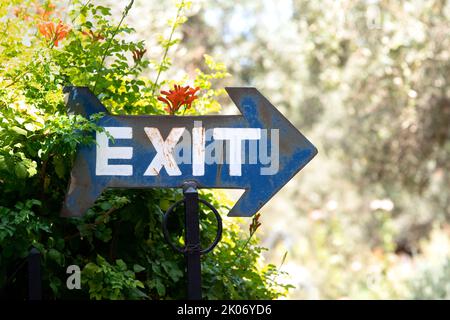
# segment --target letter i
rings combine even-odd
[[[192,154],[193,162],[192,168],[193,172],[193,176],[203,176],[205,172],[205,144],[206,146],[205,128],[202,127],[202,121],[194,121],[194,127],[192,132],[193,134],[193,150]]]

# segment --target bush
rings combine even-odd
[[[1,1],[0,9],[0,62],[0,287],[12,289],[6,292],[20,298],[27,294],[18,272],[32,245],[42,252],[44,298],[137,299],[177,299],[186,297],[183,256],[173,253],[162,237],[161,219],[170,204],[182,197],[180,190],[107,190],[83,218],[61,218],[59,214],[65,193],[76,148],[80,144],[93,143],[85,133],[100,129],[94,124],[99,114],[90,119],[67,115],[62,90],[65,85],[87,86],[95,93],[112,114],[164,114],[164,104],[157,99],[161,88],[177,83],[184,84],[187,77],[178,82],[159,79],[171,64],[167,54],[169,49],[181,40],[173,37],[174,32],[186,19],[182,12],[190,5],[183,1],[178,5],[177,16],[171,24],[170,37],[159,39],[165,56],[161,61],[146,59],[144,42],[127,41],[133,30],[123,23],[134,1],[126,7],[119,23],[112,23],[110,9],[87,2],[72,1],[73,11],[63,12],[50,1]],[[256,238],[242,232],[236,220],[225,219],[223,239],[215,250],[203,258],[203,295],[209,299],[273,299],[285,294],[290,287],[276,282],[279,270],[272,265],[261,265],[261,249]],[[205,55],[208,71],[198,70],[192,85],[200,88],[200,96],[186,114],[217,112],[220,106],[215,98],[224,92],[212,88],[212,81],[228,76],[224,66]],[[74,264],[82,267],[82,289],[70,291],[66,287],[66,267]],[[215,237],[215,221],[212,214],[202,209],[202,242],[204,246]],[[229,210],[229,202],[218,192],[202,192],[201,197],[209,201],[223,214]],[[170,222],[172,234],[178,234],[175,240],[182,244],[182,211]],[[153,80],[141,74],[151,74]]]

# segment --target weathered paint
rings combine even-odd
[[[200,188],[227,188],[246,189],[244,194],[230,211],[229,216],[252,216],[299,171],[318,153],[316,149],[256,88],[226,88],[228,94],[242,114],[235,116],[125,116],[108,114],[105,108],[88,88],[80,87],[66,87],[65,92],[69,113],[81,114],[87,117],[98,112],[107,113],[96,124],[105,128],[113,128],[111,133],[118,138],[113,143],[106,144],[103,135],[96,132],[97,140],[104,144],[99,155],[99,145],[80,145],[71,175],[71,181],[62,211],[63,216],[81,216],[95,201],[105,188],[180,188],[184,181],[191,180],[196,182]],[[273,150],[279,151],[279,159],[272,169],[250,158],[248,162],[241,163],[242,156],[236,144],[247,141],[247,148],[252,149],[250,141],[260,139],[263,135],[263,129],[267,129],[271,134],[271,142],[279,141],[279,145],[274,145]],[[205,133],[212,129],[214,139],[228,139],[231,151],[229,155],[231,163],[205,163],[205,153],[208,149],[205,140]],[[185,130],[191,131],[193,148],[191,164],[176,163],[173,156],[175,148]]]

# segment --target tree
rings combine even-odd
[[[101,129],[92,121],[103,115],[98,114],[89,119],[66,114],[62,88],[67,85],[87,86],[95,93],[112,114],[164,114],[164,103],[157,99],[161,88],[188,82],[187,76],[179,82],[162,80],[160,76],[170,68],[169,49],[179,41],[173,34],[186,20],[183,12],[190,4],[184,1],[178,3],[176,19],[171,22],[171,36],[159,39],[163,54],[162,61],[147,60],[143,41],[134,42],[127,39],[135,31],[124,23],[133,5],[133,0],[125,7],[119,22],[113,23],[110,8],[87,2],[71,1],[73,10],[63,9],[51,2],[9,0],[0,3],[0,83],[0,287],[6,289],[5,294],[23,298],[26,287],[21,283],[20,268],[31,247],[36,247],[43,255],[44,297],[49,298],[138,299],[153,299],[182,298],[186,296],[183,258],[174,254],[163,239],[160,225],[163,213],[171,203],[182,198],[178,190],[108,190],[81,219],[66,219],[59,216],[76,148],[80,144],[93,143],[86,133]],[[275,298],[286,293],[289,287],[276,282],[279,271],[275,266],[259,264],[262,250],[253,234],[245,236],[237,222],[226,219],[223,239],[215,251],[202,259],[204,297],[209,299],[228,298]],[[225,67],[206,56],[207,71],[198,70],[192,84],[202,90],[187,114],[215,112],[220,107],[216,99],[224,90],[212,90],[214,80],[227,76]],[[66,268],[71,265],[81,266],[82,289],[70,291],[66,288]],[[205,247],[216,234],[212,215],[202,208],[202,243]],[[200,195],[224,213],[230,207],[227,198],[218,192],[204,192]],[[182,244],[182,215],[179,211],[171,225],[174,241]],[[142,75],[146,70],[152,74],[151,78]]]

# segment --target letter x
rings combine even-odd
[[[158,175],[163,165],[170,176],[178,176],[182,174],[173,156],[173,152],[175,147],[177,143],[181,137],[185,129],[183,128],[173,128],[170,132],[165,142],[158,129],[153,127],[145,127],[144,129],[146,133],[153,145],[157,153],[147,169],[144,174],[144,176],[153,176]]]

